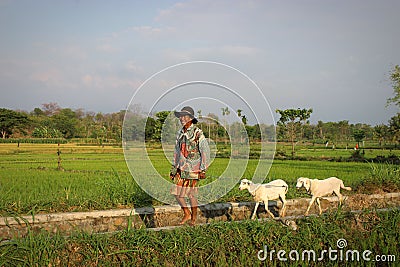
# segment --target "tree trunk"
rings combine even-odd
[[[294,157],[295,153],[295,143],[293,139],[292,141],[292,157]]]

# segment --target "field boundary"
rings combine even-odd
[[[145,228],[159,228],[178,225],[182,215],[180,206],[162,206],[125,209],[104,210],[100,211],[41,214],[31,216],[9,217],[0,217],[0,236],[1,240],[11,239],[25,236],[30,232],[35,232],[46,231],[54,233],[70,234],[74,232],[102,233],[119,231],[124,229]],[[216,221],[237,221],[249,219],[254,207],[255,202],[232,202],[230,203],[214,203],[201,206],[198,218],[198,223],[208,223]],[[370,195],[362,194],[358,194],[347,196],[343,208],[345,210],[380,209],[381,208],[400,207],[400,192],[395,193],[375,194]],[[287,216],[298,216],[304,213],[310,199],[309,198],[287,199]],[[324,211],[337,209],[338,200],[336,196],[321,198],[321,205]],[[277,210],[281,206],[280,202],[270,201],[267,207],[277,215]],[[259,218],[267,218],[264,205],[260,205],[257,213]],[[309,214],[317,214],[317,209],[314,204]]]

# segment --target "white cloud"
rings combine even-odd
[[[176,28],[172,27],[164,27],[144,26],[136,26],[131,28],[134,32],[138,33],[141,37],[150,38],[162,38],[169,37],[174,34],[176,33]]]
[[[245,43],[248,36],[257,37],[251,27],[257,24],[257,19],[262,15],[265,10],[254,8],[252,4],[244,4],[240,1],[233,1],[191,0],[193,1],[179,2],[166,9],[160,10],[158,15],[154,19],[156,23],[174,28],[177,39],[185,41],[189,40],[193,41],[206,40],[213,43]]]
[[[50,70],[44,71],[41,71],[32,73],[30,77],[33,81],[37,81],[45,83],[47,83],[51,82],[55,83],[59,81],[61,76],[59,71],[54,69]]]
[[[15,87],[24,92],[31,88],[39,88],[43,99],[54,93],[62,99],[66,94],[72,101],[77,100],[73,93],[82,95],[78,101],[96,102],[99,107],[109,105],[113,92],[130,92],[152,74],[168,66],[190,60],[208,60],[222,62],[236,67],[264,85],[266,93],[274,97],[279,109],[284,106],[297,107],[314,107],[323,119],[336,120],[334,109],[342,99],[363,92],[362,101],[342,109],[342,113],[361,121],[374,121],[367,110],[363,118],[352,115],[366,103],[371,106],[380,106],[392,93],[390,85],[381,86],[388,90],[376,89],[376,85],[399,60],[399,46],[397,2],[384,3],[359,1],[349,2],[332,1],[328,2],[310,1],[304,3],[275,1],[183,0],[160,10],[152,4],[128,5],[126,10],[109,9],[110,21],[105,23],[103,14],[92,12],[70,13],[67,9],[65,15],[31,22],[21,12],[3,17],[5,37],[0,59],[0,88],[9,88],[16,93]],[[20,25],[31,25],[38,32],[19,31],[14,19]],[[133,15],[129,8],[139,11],[137,6],[147,5],[140,14]],[[38,9],[53,11],[50,5],[37,4]],[[54,22],[71,27],[61,34],[59,25]],[[71,24],[70,15],[74,15],[75,22],[89,22]],[[6,3],[18,3],[13,1],[0,0],[0,5]],[[50,27],[43,28],[35,26],[43,24]],[[387,119],[382,111],[381,118]],[[102,8],[101,2],[95,5]]]
[[[262,52],[259,48],[255,47],[236,45],[223,45],[219,46],[200,47],[189,49],[181,49],[169,48],[164,50],[163,54],[165,59],[172,61],[186,61],[203,59],[207,59],[219,61],[223,59],[231,58],[233,57],[237,60],[245,58],[248,60],[252,58],[256,58]]]
[[[128,61],[125,66],[126,70],[128,70],[130,72],[138,73],[143,71],[143,68],[134,61],[130,60],[132,61]]]
[[[34,82],[38,82],[45,86],[43,87],[51,88],[51,90],[59,90],[61,91],[67,89],[74,89],[78,87],[78,85],[73,79],[67,78],[67,74],[66,72],[56,68],[50,68],[52,69],[47,69],[39,71],[35,71],[33,72],[29,75],[29,79]]]
[[[122,78],[120,76],[111,74],[107,75],[91,74],[86,74],[81,77],[82,86],[83,84],[87,89],[100,90],[112,90],[120,88],[136,88],[140,85],[140,81],[132,79]]]
[[[237,45],[225,45],[218,49],[225,53],[237,56],[253,56],[258,55],[256,54],[262,51],[259,49],[260,48],[247,46]]]

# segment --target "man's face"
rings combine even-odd
[[[183,115],[185,116],[180,116],[179,118],[180,122],[182,125],[183,126],[185,125],[192,120],[190,116],[188,115]]]

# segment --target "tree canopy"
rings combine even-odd
[[[0,108],[0,132],[3,139],[12,134],[15,129],[23,129],[24,126],[29,123],[29,120],[26,114],[3,108]]]
[[[396,65],[393,69],[390,74],[390,79],[392,84],[393,92],[394,90],[394,95],[393,97],[388,99],[387,103],[390,104],[392,103],[396,105],[400,108],[400,69],[399,65]]]
[[[295,143],[297,138],[300,133],[303,133],[302,128],[303,124],[307,123],[313,111],[312,109],[303,109],[297,108],[299,109],[291,109],[281,110],[277,109],[276,112],[280,114],[280,118],[277,124],[286,129],[287,136],[292,144],[292,157],[295,153]],[[300,138],[304,138],[301,135]]]

